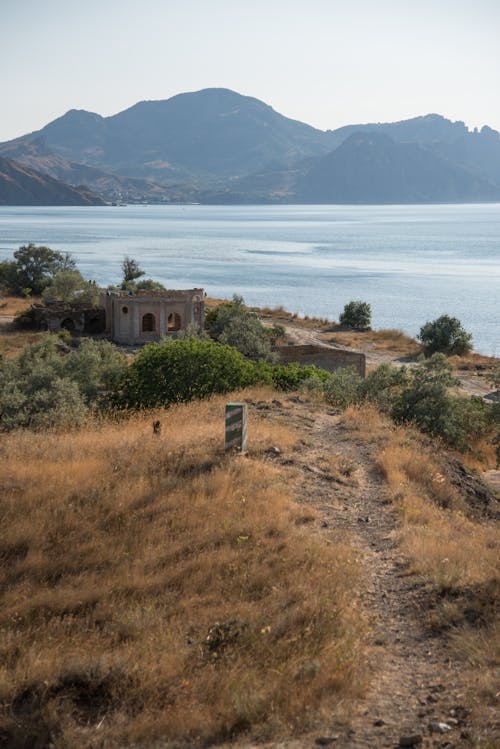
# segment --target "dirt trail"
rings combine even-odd
[[[397,544],[397,520],[384,483],[374,464],[374,448],[344,428],[339,414],[299,402],[291,407],[286,403],[275,405],[272,417],[306,431],[308,435],[302,447],[292,456],[278,456],[273,459],[302,472],[298,500],[319,511],[318,532],[331,541],[346,536],[359,551],[366,575],[362,601],[371,628],[367,655],[371,676],[370,686],[365,698],[345,708],[345,714],[304,737],[263,744],[274,749],[303,749],[326,745],[346,749],[367,749],[404,746],[452,748],[496,745],[480,743],[481,728],[472,722],[471,714],[473,706],[468,703],[466,684],[470,688],[471,676],[463,661],[458,661],[447,648],[445,640],[432,634],[426,620],[428,605],[424,583],[412,573]],[[344,481],[325,469],[325,456],[338,455],[354,473]],[[258,744],[235,742],[234,747],[249,749]]]

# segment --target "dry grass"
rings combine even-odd
[[[22,297],[10,296],[4,296],[0,295],[0,319],[7,316],[11,317],[21,312],[28,310],[35,299],[27,299]]]
[[[447,633],[452,651],[474,668],[481,667],[481,677],[478,682],[472,669],[470,690],[480,725],[488,708],[498,703],[497,669],[500,664],[500,532],[497,524],[476,521],[466,515],[462,495],[445,479],[437,458],[414,436],[398,428],[378,455],[378,465],[385,478],[401,520],[400,539],[403,550],[410,560],[414,571],[431,584],[431,599],[427,614],[430,628]]]
[[[421,346],[417,341],[400,330],[394,329],[387,329],[360,331],[346,330],[339,326],[338,328],[329,328],[328,333],[323,334],[325,341],[339,346],[364,350],[368,350],[392,352],[402,356],[414,358],[418,356],[421,352]],[[334,335],[330,334],[334,331]]]
[[[454,369],[460,371],[469,371],[486,374],[491,371],[500,363],[500,359],[497,357],[491,357],[482,355],[477,353],[472,352],[464,356],[455,356],[449,357],[449,361]]]
[[[19,355],[26,345],[34,343],[48,334],[40,332],[14,330],[9,327],[8,329],[3,329],[0,323],[0,354],[8,358],[13,358]]]
[[[360,618],[352,592],[356,585],[356,557],[347,546],[322,544],[303,521],[303,509],[293,503],[281,472],[264,459],[265,449],[274,444],[291,451],[298,436],[286,428],[253,418],[249,456],[227,456],[222,452],[224,399],[217,398],[124,422],[97,424],[75,433],[37,435],[19,432],[3,439],[1,448],[0,543],[2,605],[0,620],[0,739],[8,747],[77,747],[149,746],[156,738],[192,746],[206,744],[251,728],[261,736],[304,727],[359,687],[361,679]],[[162,421],[161,436],[152,435],[152,418]],[[274,396],[261,391],[246,394],[254,400]]]

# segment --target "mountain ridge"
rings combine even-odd
[[[143,100],[109,117],[74,108],[37,131],[0,144],[0,154],[70,182],[83,180],[93,189],[108,197],[125,192],[135,200],[220,202],[258,202],[309,201],[314,193],[318,202],[362,202],[368,194],[370,202],[406,202],[412,198],[418,202],[437,202],[500,200],[500,135],[488,126],[472,131],[460,120],[455,122],[435,113],[396,122],[347,125],[337,129],[323,131],[276,112],[269,104],[224,88],[209,88],[200,91],[181,93],[167,99]],[[350,141],[351,164],[345,163],[346,150],[341,148],[354,134],[364,134],[364,139]],[[387,137],[395,144],[394,148],[381,138],[366,138],[368,132]],[[375,189],[366,190],[368,183],[376,178]],[[410,143],[419,147],[420,161]]]

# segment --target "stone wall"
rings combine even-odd
[[[330,372],[334,372],[339,369],[350,367],[354,367],[358,373],[363,379],[366,375],[366,358],[364,354],[341,349],[335,349],[323,346],[309,344],[307,345],[299,345],[277,346],[273,347],[273,351],[278,354],[282,363],[287,364],[293,362],[297,362],[303,365],[308,365],[313,364]]]

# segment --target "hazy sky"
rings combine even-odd
[[[114,114],[143,99],[164,99],[181,92],[223,86],[263,100],[281,113],[324,129],[355,122],[391,121],[434,112],[465,121],[470,127],[486,124],[500,130],[500,0],[235,0],[0,0],[0,141],[35,130],[72,108],[91,110],[103,115]]]

